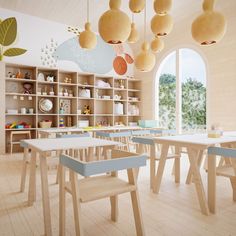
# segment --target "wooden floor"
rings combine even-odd
[[[151,236],[166,235],[164,236],[180,235],[193,236],[198,235],[231,236],[236,235],[236,204],[232,200],[232,191],[228,179],[218,177],[217,182],[217,202],[218,210],[217,215],[203,216],[200,212],[193,185],[185,185],[185,179],[188,166],[187,160],[185,157],[181,165],[182,169],[182,179],[180,185],[175,184],[171,175],[171,163],[168,163],[168,169],[166,169],[159,196],[149,192],[149,186],[148,167],[143,168],[140,173],[139,184],[140,197],[146,233],[147,236]],[[21,162],[21,155],[16,155],[12,156],[0,156],[0,236],[4,235],[8,236],[15,235],[19,236],[36,235],[43,235],[43,221],[41,204],[40,179],[37,172],[37,202],[31,207],[27,207],[26,203],[27,197],[27,192],[23,193],[19,193]],[[110,207],[108,199],[93,202],[82,205],[84,230],[86,235],[91,236],[97,236],[102,235],[113,236],[126,235],[130,236],[135,235],[135,230],[133,216],[130,202],[130,198],[128,194],[124,194],[119,197],[119,221],[116,223],[111,222],[109,218],[110,214]],[[49,179],[50,183],[51,207],[52,216],[53,234],[58,236],[58,185],[54,185],[55,179],[55,171],[51,170]],[[69,195],[67,198],[67,221],[66,225],[67,235],[75,235],[71,199]],[[202,174],[205,182],[206,176],[203,170]],[[125,176],[123,172],[121,177]]]

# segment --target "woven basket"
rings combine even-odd
[[[39,122],[40,129],[41,128],[51,128],[52,122],[50,121],[43,121]]]

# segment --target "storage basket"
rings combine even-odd
[[[43,121],[39,122],[40,129],[41,128],[51,128],[52,122],[53,121]]]

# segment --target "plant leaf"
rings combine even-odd
[[[22,55],[23,54],[27,51],[26,49],[18,48],[9,48],[11,49],[7,49],[3,54],[5,56],[11,57],[16,56]]]
[[[12,44],[15,41],[17,33],[17,25],[16,18],[12,17],[6,19],[0,23],[0,44],[4,46],[8,46]]]

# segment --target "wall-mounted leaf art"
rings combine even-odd
[[[0,61],[2,61],[4,56],[12,57],[17,56],[24,54],[27,50],[26,49],[18,48],[10,48],[9,46],[13,44],[15,41],[17,34],[17,23],[16,18],[12,17],[4,20],[1,20],[0,18]]]

